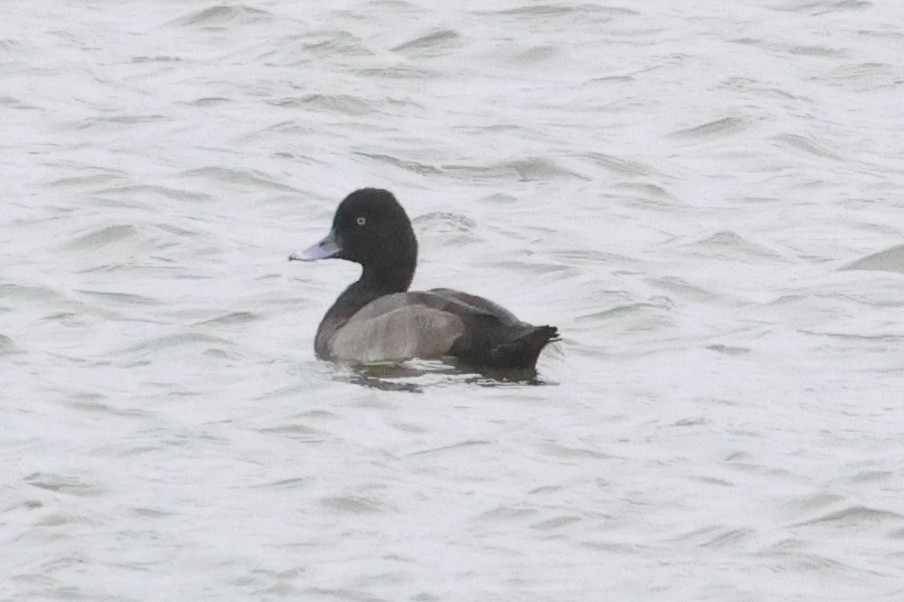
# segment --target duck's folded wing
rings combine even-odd
[[[338,330],[331,342],[330,355],[337,359],[359,363],[369,363],[389,361],[396,362],[416,358],[439,358],[446,354],[464,331],[464,323],[455,314],[425,305],[407,303],[395,308],[384,302],[375,308],[367,306],[356,314]]]
[[[429,294],[438,296],[448,301],[460,303],[480,311],[486,312],[496,317],[505,323],[514,324],[521,322],[511,312],[499,305],[483,297],[448,288],[436,288],[428,291]]]

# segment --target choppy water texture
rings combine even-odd
[[[0,455],[0,597],[7,599],[173,600],[180,599],[414,600],[904,600],[904,256],[904,5],[898,2],[824,1],[549,3],[504,0],[458,4],[393,0],[366,3],[38,0],[9,7],[0,25],[0,166],[3,176],[0,240]],[[511,383],[430,364],[358,371],[314,360],[311,343],[319,318],[357,271],[349,264],[290,265],[287,253],[324,235],[337,201],[364,184],[392,189],[415,218],[422,260],[416,287],[450,286],[489,296],[532,322],[557,324],[565,339],[542,355],[537,380]]]

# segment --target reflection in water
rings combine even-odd
[[[447,362],[433,361],[413,361],[399,364],[393,363],[384,363],[350,366],[334,377],[335,380],[382,390],[422,393],[425,388],[464,383],[484,387],[519,386],[534,386],[554,384],[541,379],[535,369],[489,369],[479,368],[451,360]],[[416,379],[421,382],[411,382]]]

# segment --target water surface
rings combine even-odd
[[[526,2],[497,0],[460,7],[413,0],[330,4],[39,0],[17,6],[0,24],[2,215],[0,219],[0,447],[7,466],[0,481],[1,597],[10,599],[599,600],[895,600],[904,595],[904,412],[904,300],[900,246],[904,240],[903,12],[894,2],[762,1],[740,4]],[[358,270],[341,262],[290,265],[287,253],[324,235],[338,200],[361,185],[391,188],[411,213],[422,248],[416,288],[453,287],[490,297],[530,322],[557,324],[565,339],[542,354],[537,378],[521,383],[422,362],[393,369],[356,370],[315,360],[311,342],[321,315]]]

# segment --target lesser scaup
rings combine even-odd
[[[367,188],[353,192],[342,201],[336,211],[330,233],[321,241],[305,250],[291,255],[289,260],[312,261],[336,257],[357,263],[363,267],[361,277],[344,291],[327,312],[318,328],[314,346],[317,357],[358,363],[399,362],[414,358],[433,359],[451,356],[478,367],[503,368],[533,368],[543,347],[559,335],[554,326],[534,326],[521,321],[504,308],[484,298],[455,290],[442,288],[421,292],[407,292],[417,264],[417,241],[407,214],[391,192],[384,190]]]

